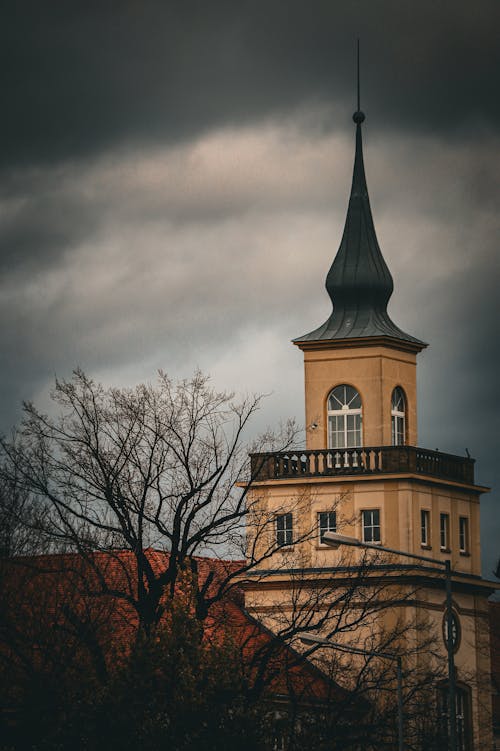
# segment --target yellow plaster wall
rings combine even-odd
[[[299,480],[270,481],[255,485],[251,492],[251,498],[259,509],[262,519],[267,519],[266,544],[272,545],[275,528],[272,521],[275,514],[290,511],[294,514],[294,530],[305,539],[298,545],[278,551],[260,564],[262,579],[256,577],[246,593],[246,608],[271,628],[279,631],[284,622],[294,617],[294,609],[300,608],[300,599],[307,601],[307,586],[304,582],[302,568],[311,569],[310,577],[318,577],[335,591],[334,580],[339,574],[336,568],[355,564],[363,551],[351,548],[333,549],[320,543],[317,528],[317,515],[319,511],[337,510],[337,532],[361,538],[361,513],[362,509],[379,508],[381,512],[381,541],[384,546],[424,555],[441,560],[450,559],[455,572],[480,576],[479,513],[479,490],[456,483],[415,475],[367,476],[303,478]],[[475,750],[491,748],[491,728],[487,604],[486,597],[461,591],[471,582],[465,579],[454,586],[454,604],[461,621],[462,639],[456,655],[457,679],[470,687]],[[416,606],[399,609],[410,623],[422,623],[422,628],[410,630],[407,635],[409,651],[424,632],[423,625],[429,623],[435,634],[439,659],[446,667],[446,656],[442,636],[442,626],[445,598],[443,586],[419,587]],[[391,610],[376,622],[365,624],[348,637],[362,643],[377,627],[390,626]],[[450,514],[450,552],[440,550],[439,513]],[[422,548],[420,535],[420,509],[431,511],[430,547]],[[466,556],[459,552],[459,516],[469,518],[469,551]],[[318,607],[327,606],[328,593],[325,588]]]
[[[257,553],[272,545],[275,533],[273,519],[275,515],[289,512],[293,513],[294,539],[304,539],[293,551],[277,551],[271,558],[262,562],[260,568],[280,568],[285,557],[288,562],[292,554],[305,565],[318,567],[338,565],[339,556],[338,552],[320,543],[317,531],[317,513],[335,510],[337,515],[337,529],[339,533],[362,538],[361,511],[368,509],[380,509],[382,545],[443,560],[450,558],[454,570],[480,576],[481,568],[479,538],[479,498],[477,493],[452,483],[439,483],[430,479],[367,476],[352,478],[334,478],[284,482],[280,481],[258,484],[251,490],[249,506],[259,510],[259,516],[249,520],[248,535],[251,546],[253,530],[258,530],[263,541]],[[449,513],[451,552],[441,551],[439,533],[440,513]],[[422,548],[420,533],[420,512],[424,508],[431,513],[430,546]],[[469,551],[465,554],[459,552],[459,516],[469,518]]]
[[[339,384],[351,385],[361,394],[363,413],[363,446],[391,445],[391,396],[394,388],[399,385],[405,393],[407,401],[406,431],[408,444],[417,446],[416,354],[385,346],[364,346],[362,347],[309,349],[304,351],[305,385],[305,414],[307,431],[306,449],[323,449],[327,447],[327,398],[332,389]],[[318,427],[311,430],[309,426],[315,423]]]
[[[443,620],[445,612],[445,599],[444,586],[430,589],[411,585],[411,605],[387,609],[379,612],[358,625],[355,631],[338,632],[335,636],[335,641],[357,646],[372,645],[377,632],[391,633],[396,624],[407,623],[408,630],[403,629],[405,644],[403,650],[404,660],[404,670],[411,670],[412,663],[422,669],[439,670],[445,680],[447,675],[447,655],[443,635]],[[474,750],[491,749],[492,737],[489,641],[487,602],[485,597],[458,591],[453,592],[453,606],[460,622],[461,636],[458,648],[454,655],[457,683],[467,687],[471,694],[472,727],[474,738]],[[295,613],[308,602],[307,581],[298,579],[286,579],[281,576],[282,587],[277,580],[274,588],[258,590],[258,585],[246,592],[246,608],[273,630],[278,632],[292,622]],[[404,591],[404,584],[400,583],[393,586],[389,585],[385,596],[388,600],[397,599]],[[349,670],[341,674],[342,684],[349,689]],[[333,595],[337,592],[334,574],[330,585]],[[319,659],[328,659],[328,650],[318,652]],[[420,645],[424,650],[415,656],[414,649]],[[429,650],[427,641],[432,638],[433,649]],[[301,650],[301,645],[298,641],[294,646]],[[335,610],[331,616],[335,623]]]

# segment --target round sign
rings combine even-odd
[[[454,651],[457,652],[460,642],[461,630],[459,616],[453,609],[451,617],[451,639]],[[442,625],[443,633],[443,640],[446,648],[448,648],[448,620],[447,613],[445,612]]]

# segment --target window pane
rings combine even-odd
[[[336,422],[336,427],[335,448],[344,448],[346,444],[345,425],[345,416],[338,416],[334,418]]]
[[[404,419],[397,415],[392,415],[391,421],[392,423],[392,441],[393,445],[404,445]]]
[[[468,519],[464,517],[460,517],[459,522],[459,546],[460,552],[467,552],[468,548]]]
[[[328,410],[339,410],[347,406],[350,409],[361,409],[361,398],[357,391],[352,387],[346,385],[336,386],[330,394],[328,401]]]
[[[347,386],[347,400],[346,402],[351,409],[357,409],[361,408],[361,400],[359,394],[352,388]]]
[[[276,542],[278,546],[291,545],[293,542],[293,527],[292,529],[293,518],[291,512],[286,514],[281,514],[276,516]]]
[[[318,523],[319,529],[320,541],[322,541],[324,533],[328,531],[332,532],[336,532],[336,512],[328,511],[330,512],[318,512]]]
[[[363,532],[363,540],[366,542],[381,542],[380,517],[380,510],[376,509],[372,510],[367,510],[362,512]]]
[[[332,410],[336,410],[341,409],[346,402],[345,391],[345,386],[337,386],[331,393],[329,399],[328,407]]]
[[[449,543],[449,520],[447,514],[440,514],[440,547],[443,549],[448,549]]]
[[[405,416],[406,408],[404,392],[398,387],[393,390],[391,401],[391,436],[393,445],[404,445],[405,441]]]
[[[329,443],[329,447],[334,448],[335,448],[334,441],[334,434],[335,436],[334,429],[333,420],[330,416],[328,419],[328,429]]]
[[[429,512],[425,510],[421,510],[421,545],[429,545]]]
[[[354,445],[361,446],[361,415],[356,415],[355,426],[356,424],[356,444]]]
[[[397,386],[394,390],[392,395],[391,404],[392,409],[396,411],[403,412],[405,411],[405,399],[404,394],[401,388]]]

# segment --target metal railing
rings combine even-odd
[[[469,484],[474,484],[474,460],[472,459],[411,446],[380,446],[378,447],[361,447],[344,449],[294,450],[251,454],[251,475],[253,480],[286,479],[304,477],[314,477],[367,474],[388,474],[411,473],[427,475]]]

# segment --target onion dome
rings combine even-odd
[[[363,158],[361,125],[366,116],[359,109],[352,115],[356,126],[356,146],[352,185],[344,231],[340,246],[326,279],[326,288],[333,305],[333,310],[327,321],[315,330],[293,341],[297,344],[328,340],[356,339],[370,337],[386,337],[403,341],[418,350],[424,348],[426,344],[399,329],[390,318],[387,312],[387,305],[393,290],[392,276],[382,255],[377,239],[371,211],[366,181]]]

